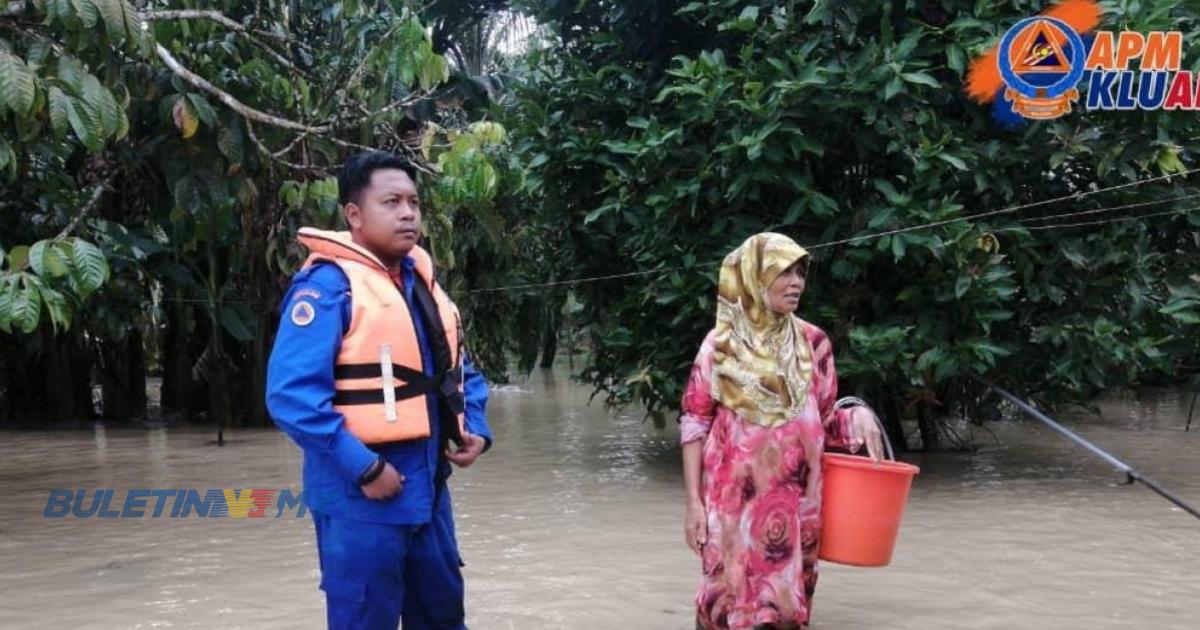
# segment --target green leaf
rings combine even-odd
[[[889,181],[883,179],[875,178],[873,182],[874,187],[885,196],[888,201],[894,205],[903,205],[907,201],[895,188]]]
[[[251,315],[234,308],[223,306],[219,312],[219,320],[223,328],[235,339],[241,342],[245,342],[252,341],[256,336],[252,329],[253,325],[253,319]]]
[[[240,125],[235,121],[230,124],[219,128],[217,141],[219,150],[228,159],[231,164],[241,164],[244,158],[244,136]]]
[[[584,220],[584,224],[587,225],[592,223],[608,212],[617,208],[617,204],[613,203],[608,203],[593,210],[587,214]]]
[[[29,265],[33,271],[40,276],[47,275],[48,271],[45,265],[46,251],[50,243],[45,240],[36,242],[30,249],[28,255]]]
[[[937,155],[938,158],[948,163],[958,170],[965,171],[969,170],[967,165],[962,159],[944,152]]]
[[[115,42],[123,42],[126,38],[126,24],[124,12],[124,3],[120,0],[92,0],[95,4],[105,24],[106,30],[110,38]]]
[[[118,121],[118,126],[112,137],[115,140],[122,140],[128,135],[129,129],[129,121],[124,109],[122,109]]]
[[[94,152],[102,150],[104,146],[101,126],[95,113],[91,111],[85,102],[76,100],[66,100],[68,120],[76,136],[85,147]]]
[[[1060,252],[1066,260],[1070,262],[1075,269],[1085,269],[1089,264],[1088,257],[1073,247],[1070,247],[1065,245],[1060,248]]]
[[[919,84],[935,88],[941,88],[941,84],[938,81],[928,74],[923,72],[917,72],[913,73],[904,73],[900,74],[901,78],[910,83]]]
[[[638,129],[646,129],[650,126],[650,121],[643,117],[638,116],[631,118],[626,122],[627,126],[632,127]]]
[[[954,357],[950,356],[936,364],[934,376],[935,381],[941,382],[955,375],[958,371],[958,362]]]
[[[894,48],[893,59],[901,61],[907,58],[917,46],[924,33],[923,29],[913,29],[913,31],[908,35]]]
[[[1176,148],[1164,148],[1159,154],[1156,161],[1160,171],[1164,174],[1170,174],[1182,172],[1187,170],[1187,166],[1179,159],[1180,150]]]
[[[7,259],[9,272],[18,273],[22,271],[28,261],[30,250],[28,246],[23,245],[15,247],[9,251]]]
[[[210,127],[215,127],[217,118],[216,113],[208,102],[202,95],[194,93],[189,93],[187,97],[195,112],[201,121],[206,125]]]
[[[548,155],[544,153],[537,153],[528,165],[528,168],[537,168],[547,163],[550,159]]]
[[[101,138],[114,137],[121,126],[120,119],[124,114],[111,92],[100,83],[94,76],[89,74],[84,79],[84,92],[83,97],[90,110],[96,113],[100,126]]]
[[[52,86],[49,90],[48,107],[51,125],[55,133],[60,136],[64,136],[67,132],[70,126],[68,105],[69,97],[57,87]]]
[[[75,238],[72,244],[71,257],[72,272],[80,287],[80,291],[85,297],[101,287],[106,282],[109,272],[108,264],[100,250],[96,246],[81,239]]]
[[[51,25],[57,22],[64,23],[71,17],[71,0],[46,0],[45,5],[45,9],[47,16],[46,23]]]
[[[17,159],[16,155],[8,141],[0,136],[0,170],[9,169],[9,179],[15,178],[16,173]]]
[[[890,100],[904,89],[903,82],[899,76],[895,76],[888,84],[885,88],[884,95],[884,100],[886,101]]]
[[[51,277],[61,277],[67,275],[70,270],[70,260],[66,253],[61,248],[62,243],[59,241],[58,246],[52,247],[48,247],[45,251],[42,264]]]
[[[85,28],[90,29],[96,25],[100,19],[100,14],[97,6],[93,0],[72,0],[71,4],[74,8]],[[62,0],[62,4],[67,4],[65,0]]]
[[[71,312],[67,302],[63,294],[55,290],[43,286],[40,289],[40,295],[50,317],[53,327],[56,332],[66,331],[70,328],[71,318]]]
[[[965,71],[966,65],[966,60],[963,50],[958,45],[952,44],[947,44],[946,49],[948,66],[960,75]]]
[[[11,333],[11,311],[15,296],[15,280],[18,276],[0,274],[0,331],[7,333]]]
[[[143,22],[131,4],[127,0],[122,0],[122,5],[124,17],[125,27],[129,42],[135,47],[141,48],[143,54],[149,54],[152,49],[150,38],[146,37],[146,33],[142,28]]]
[[[963,273],[957,279],[955,287],[955,294],[956,298],[961,299],[969,289],[972,283],[972,278],[969,274]]]
[[[985,311],[976,314],[976,320],[981,321],[993,322],[996,321],[1005,321],[1011,319],[1014,314],[1012,311],[1001,309],[993,309]]]
[[[917,369],[923,371],[928,369],[942,362],[946,359],[946,353],[942,348],[934,347],[927,350],[919,356],[916,365]]]
[[[78,60],[68,55],[59,55],[56,74],[58,79],[64,83],[73,95],[78,96],[82,96],[84,89],[85,79],[89,74]]]
[[[53,51],[54,44],[49,40],[38,39],[30,43],[26,57],[26,64],[36,72],[45,62]]]
[[[0,105],[24,117],[31,113],[36,99],[36,81],[33,73],[24,61],[6,51],[0,49]]]
[[[891,248],[894,256],[894,260],[897,261],[901,260],[904,256],[906,252],[906,241],[904,236],[900,235],[894,235],[891,240]]]
[[[443,57],[431,52],[420,68],[418,79],[421,89],[427,91],[431,89],[444,81],[448,78],[448,65]]]
[[[29,334],[36,330],[40,320],[41,300],[36,284],[29,282],[28,275],[21,275],[23,288],[15,292],[9,311],[12,324],[22,333]]]
[[[53,247],[47,251],[46,260],[46,266],[50,271],[52,276],[58,277],[70,275],[72,263],[72,245],[68,240],[53,240]]]

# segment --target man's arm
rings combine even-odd
[[[469,358],[464,357],[463,367],[464,373],[465,413],[465,423],[464,443],[455,448],[446,449],[445,456],[449,461],[462,468],[470,467],[481,454],[490,448],[492,443],[492,432],[486,421],[485,407],[488,395],[487,384],[483,376],[474,367]]]
[[[471,360],[469,355],[465,355],[463,364],[464,376],[465,404],[465,425],[467,432],[484,438],[486,443],[484,452],[491,448],[493,441],[493,435],[486,417],[486,407],[489,394],[486,379],[476,368]]]
[[[285,300],[280,324],[268,365],[267,384],[267,407],[274,421],[293,441],[306,451],[332,455],[346,480],[357,482],[375,466],[380,457],[346,429],[343,416],[332,407],[335,389],[334,367],[345,324],[346,281],[340,270],[333,266],[323,265],[297,277]]]

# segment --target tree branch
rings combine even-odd
[[[272,160],[282,165],[295,170],[300,170],[318,173],[327,175],[331,169],[340,168],[340,165],[325,167],[316,166],[291,162],[281,158],[299,139],[294,140],[293,143],[280,152],[272,152],[261,140],[254,131],[253,123],[249,120],[245,120],[244,122],[249,137],[260,153]]]
[[[299,143],[309,136],[306,132],[298,135],[287,145],[283,148],[272,153],[272,156],[277,158],[282,157],[287,154]]]
[[[390,112],[401,107],[407,106],[420,101],[435,98],[430,95],[419,95],[417,96],[410,96],[399,99],[386,106],[374,111],[369,111],[362,107],[358,108],[362,115],[360,118],[343,120],[335,126],[340,129],[344,129],[364,123],[369,121],[377,116]]]
[[[298,46],[310,51],[312,47],[285,34],[258,29],[251,29],[215,10],[155,10],[140,13],[140,17],[146,21],[169,20],[196,20],[205,19],[217,22],[235,31],[254,34],[263,37],[271,38],[280,42]]]
[[[287,68],[305,74],[294,63],[267,44],[256,38],[254,34],[263,34],[277,39],[285,43],[292,43],[291,39],[284,35],[257,30],[253,31],[236,21],[217,11],[207,10],[163,10],[139,13],[139,17],[145,21],[178,20],[209,20],[220,24],[231,30],[242,34],[250,41],[265,52],[281,65]]]
[[[95,186],[88,200],[81,208],[75,217],[55,238],[55,240],[60,240],[69,236],[78,226],[92,211],[98,204],[99,200],[107,189],[112,179],[112,175],[108,178]]]
[[[232,30],[243,32],[247,32],[247,27],[215,10],[155,10],[140,13],[140,17],[146,21],[169,20],[200,20],[205,19],[219,23]]]
[[[364,150],[373,150],[374,148],[341,139],[335,135],[335,130],[365,123],[372,118],[429,96],[406,97],[354,121],[338,121],[337,117],[325,125],[314,126],[272,115],[244,104],[235,97],[183,66],[177,58],[161,44],[155,44],[156,55],[172,72],[191,85],[213,96],[243,118],[248,134],[258,150],[272,160],[288,168],[325,173],[334,167],[323,167],[291,162],[282,158],[306,136],[316,136],[345,148]],[[258,137],[253,127],[254,122],[299,132],[301,136],[296,138],[280,151],[271,151]],[[174,10],[143,14],[154,19],[211,19],[243,32],[245,27],[215,11]],[[413,159],[414,166],[425,173],[434,173],[418,159]],[[403,149],[415,158],[415,153],[402,143]]]
[[[332,130],[328,124],[315,127],[268,114],[244,104],[227,92],[215,86],[208,81],[186,68],[161,44],[156,44],[155,49],[158,56],[174,73],[191,85],[215,97],[231,109],[246,119],[281,128],[317,135],[322,135]]]

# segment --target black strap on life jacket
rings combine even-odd
[[[395,387],[395,400],[400,401],[434,392],[441,394],[448,382],[457,391],[461,369],[442,371],[430,376],[403,365],[392,363],[392,375],[406,384]],[[365,390],[355,389],[338,389],[333,400],[335,405],[355,405],[382,404],[385,399],[384,392],[379,388]],[[335,366],[335,378],[340,381],[352,381],[358,379],[382,378],[382,368],[377,362],[369,364],[344,364]]]

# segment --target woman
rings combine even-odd
[[[751,237],[725,258],[720,271],[717,322],[699,350],[682,403],[681,434],[688,504],[684,527],[688,545],[701,556],[704,578],[697,596],[698,625],[705,629],[792,628],[808,624],[816,576],[817,548],[820,530],[821,456],[826,446],[858,451],[865,442],[872,457],[878,458],[882,446],[874,413],[858,399],[837,400],[837,386],[830,342],[822,330],[793,316],[805,287],[808,253],[788,237],[767,232]]]

